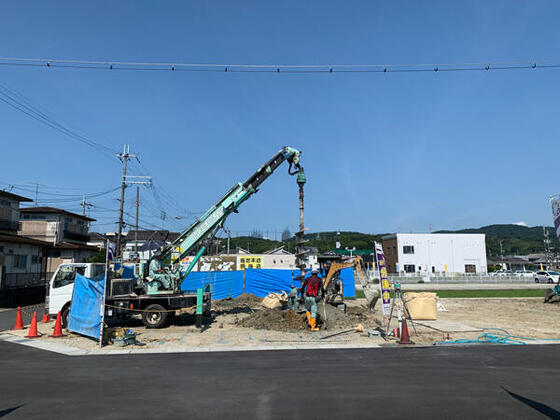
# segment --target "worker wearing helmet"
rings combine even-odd
[[[312,269],[311,276],[305,279],[301,289],[302,294],[305,298],[305,305],[307,318],[311,331],[318,331],[317,322],[317,304],[320,300],[324,292],[323,289],[323,281],[318,275],[318,269]]]

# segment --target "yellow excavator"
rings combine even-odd
[[[347,260],[340,262],[332,262],[329,266],[324,268],[328,270],[323,282],[323,286],[325,293],[324,301],[334,306],[338,307],[344,305],[345,308],[342,280],[340,276],[341,270],[345,268],[353,267],[364,291],[369,308],[373,310],[379,296],[379,292],[373,283],[368,282],[367,276],[364,271],[364,264],[363,259],[359,256],[355,256]]]

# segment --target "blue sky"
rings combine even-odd
[[[144,227],[159,226],[161,208],[169,215],[163,225],[175,229],[188,225],[190,213],[205,210],[235,183],[245,179],[284,144],[301,148],[308,181],[306,188],[306,224],[311,231],[350,230],[369,232],[424,232],[432,229],[451,229],[522,221],[530,225],[552,224],[548,196],[560,191],[555,165],[560,128],[558,122],[559,70],[517,70],[480,72],[356,74],[260,74],[98,71],[0,66],[0,82],[19,92],[67,126],[116,150],[129,142],[161,190],[159,203],[148,189],[141,189],[147,207],[141,210]],[[286,64],[361,63],[429,63],[560,59],[559,4],[553,1],[377,2],[356,1],[152,2],[135,0],[114,2],[2,2],[0,6],[0,56],[179,62]],[[2,158],[1,182],[15,184],[38,182],[44,204],[62,194],[104,191],[120,185],[120,161],[95,151],[0,103]],[[298,218],[296,181],[283,166],[227,224],[234,231],[296,229]],[[99,218],[99,230],[114,230],[117,192],[92,200],[91,216]],[[79,210],[79,198],[58,203],[68,209]],[[133,191],[128,189],[126,209],[132,213]],[[141,173],[135,163],[131,173]]]

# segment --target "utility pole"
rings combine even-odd
[[[127,163],[130,158],[135,158],[138,156],[135,154],[130,154],[130,146],[125,144],[123,147],[123,153],[116,154],[123,164],[123,169],[121,186],[120,203],[119,218],[117,240],[116,248],[116,252],[117,258],[121,255],[121,244],[122,236],[123,220],[124,204],[126,183]]]
[[[140,200],[139,185],[146,185],[151,186],[152,180],[150,176],[127,176],[126,181],[127,184],[137,184],[136,197],[136,201],[135,230],[134,240],[135,244],[135,252],[138,259],[138,241],[139,219],[139,210]]]
[[[138,224],[139,216],[139,185],[137,185],[136,198],[136,209],[135,230],[135,252],[137,259],[138,257],[138,234],[139,222]]]
[[[86,200],[86,196],[84,195],[82,200],[82,204],[81,205],[83,209],[82,214],[84,216],[86,216],[86,207],[90,207],[94,206],[90,203],[87,203]]]
[[[36,181],[35,186],[36,186],[35,191],[35,201],[34,206],[37,207],[38,207],[38,195],[39,185]]]
[[[506,269],[504,267],[504,256],[503,245],[503,241],[501,241],[499,242],[500,248],[500,252],[502,263],[502,269]]]

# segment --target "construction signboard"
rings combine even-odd
[[[248,255],[250,256],[238,256],[237,259],[237,264],[238,270],[241,270],[251,268],[258,269],[263,268],[263,257],[261,256],[252,256]]]
[[[551,199],[553,217],[554,225],[558,239],[560,240],[560,195],[553,197]]]
[[[375,242],[375,252],[380,279],[380,285],[382,301],[383,311],[383,315],[389,315],[390,309],[390,282],[389,284],[387,269],[383,249],[381,244]]]
[[[204,256],[200,258],[198,265],[198,271],[236,271],[236,260],[237,260],[235,256]]]

